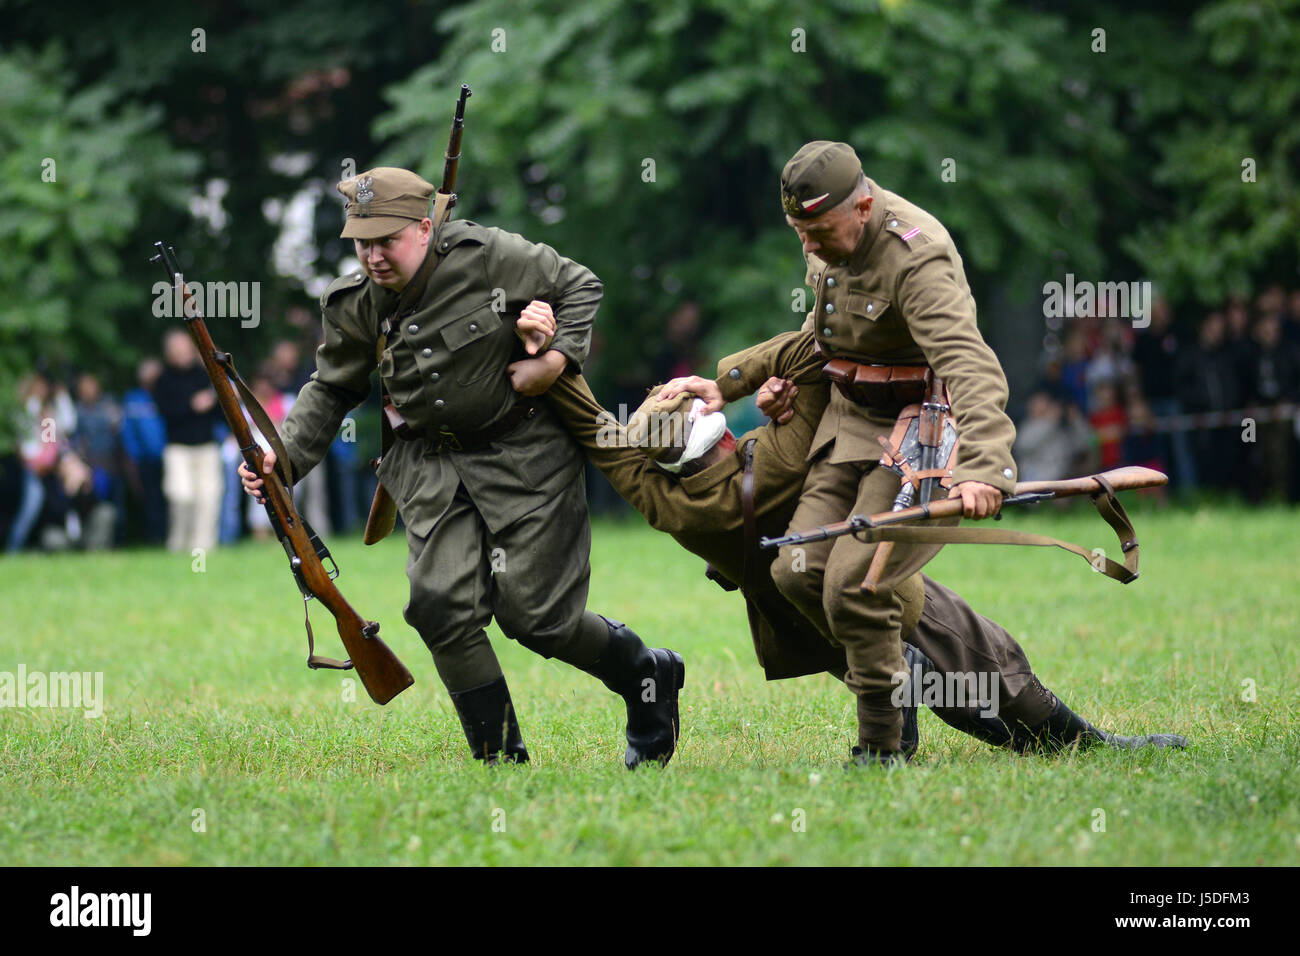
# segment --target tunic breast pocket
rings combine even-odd
[[[511,343],[502,339],[503,322],[499,314],[488,305],[450,322],[440,330],[446,346],[450,350],[458,384],[470,385],[494,373],[504,374]]]
[[[413,360],[403,363],[391,345],[381,353],[379,368],[381,378],[395,405],[401,407],[407,404],[418,387],[418,372],[415,368]]]
[[[890,301],[886,296],[862,292],[849,292],[845,304],[846,311],[855,317],[873,322],[877,320],[890,309]]]

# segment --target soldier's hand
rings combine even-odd
[[[1002,500],[1002,492],[993,486],[978,481],[965,481],[953,486],[952,490],[960,496],[963,506],[963,516],[967,518],[982,519],[998,514]]]
[[[531,358],[512,363],[507,366],[507,373],[514,390],[524,395],[535,396],[543,394],[563,372],[567,364],[567,358],[559,351],[548,351],[535,358]]]
[[[266,503],[262,491],[265,481],[260,477],[255,475],[245,462],[240,462],[238,472],[245,492],[256,499],[260,503]],[[264,472],[268,474],[273,471],[277,459],[274,451],[267,450],[264,455],[263,468]]]
[[[759,411],[777,424],[783,424],[789,421],[793,416],[792,404],[799,391],[797,386],[792,381],[773,376],[766,381],[757,392],[756,401]]]
[[[685,392],[689,392],[705,402],[704,412],[709,413],[721,411],[726,403],[715,381],[698,376],[687,376],[672,379],[664,385],[658,395],[659,400],[665,402]]]
[[[548,348],[556,333],[556,324],[551,306],[544,301],[534,300],[525,307],[516,323],[516,332],[524,344],[527,354],[536,355]]]

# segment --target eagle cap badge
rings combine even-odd
[[[373,180],[371,176],[365,176],[358,180],[356,194],[356,200],[360,208],[357,214],[363,217],[369,216],[369,205],[374,200],[373,184]]]

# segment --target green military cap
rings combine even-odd
[[[411,171],[392,167],[376,167],[337,184],[337,190],[346,197],[346,222],[340,237],[359,239],[379,239],[397,232],[411,222],[424,219],[428,214],[428,203],[436,187]]]
[[[786,164],[781,174],[781,192],[783,208],[788,215],[797,219],[809,219],[828,211],[848,197],[858,185],[862,172],[861,162],[852,147],[845,143],[820,140],[805,144]]]
[[[692,425],[689,414],[694,395],[685,392],[664,402],[658,396],[663,387],[659,385],[628,419],[626,432],[629,445],[645,449],[648,456],[661,464],[678,461],[684,451]]]

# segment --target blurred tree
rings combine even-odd
[[[1041,284],[1071,271],[1083,278],[1158,278],[1177,296],[1216,297],[1264,278],[1294,282],[1299,213],[1296,197],[1297,0],[1061,4],[1002,0],[820,0],[796,6],[776,0],[650,0],[405,2],[362,9],[344,0],[227,0],[119,5],[63,0],[56,14],[37,0],[1,0],[6,28],[0,43],[0,191],[0,375],[47,358],[114,371],[121,385],[140,352],[155,349],[163,324],[148,308],[158,271],[146,261],[153,238],[173,240],[195,279],[260,281],[263,323],[226,338],[248,368],[277,335],[300,334],[280,318],[292,305],[306,305],[352,250],[337,238],[340,206],[332,188],[350,158],[359,170],[382,161],[412,165],[437,181],[450,110],[460,81],[474,86],[461,176],[462,214],[513,229],[591,265],[607,282],[598,378],[644,381],[668,316],[685,301],[698,302],[714,355],[799,323],[795,293],[803,284],[797,244],[784,225],[775,187],[782,163],[808,138],[852,141],[874,179],[934,212],[957,236],[991,339],[1036,354],[1042,333]],[[286,243],[293,211],[311,210],[307,232]],[[39,179],[45,157],[57,161],[56,183]],[[1256,182],[1242,182],[1244,159],[1254,159]],[[1023,310],[998,312],[996,303],[1020,301]]]
[[[250,369],[277,337],[304,335],[283,318],[294,304],[315,310],[315,297],[352,249],[337,239],[340,206],[331,192],[347,161],[366,166],[374,151],[369,129],[382,86],[406,76],[433,53],[432,6],[410,2],[364,10],[344,1],[206,0],[190,4],[151,2],[113,6],[81,0],[63,0],[56,13],[36,0],[0,1],[6,26],[0,48],[5,80],[0,95],[6,222],[26,223],[21,234],[0,227],[4,253],[0,329],[59,320],[79,335],[53,339],[0,333],[0,365],[26,369],[39,359],[95,369],[121,388],[141,354],[156,351],[168,319],[152,315],[152,289],[163,273],[148,261],[152,240],[174,242],[190,279],[260,282],[261,324],[250,329],[234,321],[212,331]],[[62,240],[79,251],[72,264],[52,260],[39,231],[65,230],[74,217],[86,235]],[[58,161],[59,190],[40,181],[40,160],[47,155]],[[112,283],[84,282],[112,263]],[[298,235],[292,219],[306,205],[306,235]],[[0,403],[11,400],[12,388],[0,382]],[[33,276],[44,283],[40,296],[32,295]]]
[[[954,231],[975,279],[1040,283],[1063,255],[1084,272],[1100,269],[1096,168],[1122,162],[1126,142],[1107,127],[1109,104],[1066,82],[1087,67],[1087,34],[1069,39],[1063,18],[992,0],[962,4],[916,3],[802,5],[798,12],[771,0],[739,4],[715,0],[595,1],[576,6],[552,0],[522,8],[511,0],[479,0],[445,14],[437,24],[451,37],[442,56],[387,92],[392,106],[375,132],[398,137],[387,157],[436,175],[442,130],[427,119],[462,79],[475,88],[462,173],[463,211],[545,241],[592,266],[607,282],[604,325],[614,363],[623,368],[654,348],[664,317],[686,298],[703,304],[715,354],[800,323],[791,310],[804,276],[797,243],[783,221],[776,184],[782,164],[806,139],[841,138],[856,145],[870,176],[934,212]]]
[[[174,148],[160,132],[162,109],[123,101],[119,91],[103,81],[72,90],[65,58],[56,43],[38,56],[24,51],[0,59],[0,291],[0,395],[12,403],[16,378],[39,363],[77,362],[95,368],[116,350],[121,338],[120,319],[134,313],[137,321],[150,313],[139,285],[124,276],[120,261],[122,246],[140,221],[142,207],[153,202],[184,208],[188,182],[199,166],[196,156]]]
[[[1183,50],[1194,44],[1197,57],[1166,63],[1159,88],[1135,103],[1136,121],[1157,144],[1158,160],[1147,173],[1168,199],[1157,216],[1144,221],[1126,240],[1124,248],[1152,274],[1164,280],[1173,298],[1212,304],[1231,294],[1250,296],[1264,278],[1298,287],[1300,252],[1300,123],[1300,0],[1220,0],[1197,11],[1192,19],[1192,39],[1179,42]],[[1143,43],[1140,56],[1161,55],[1159,46]]]

